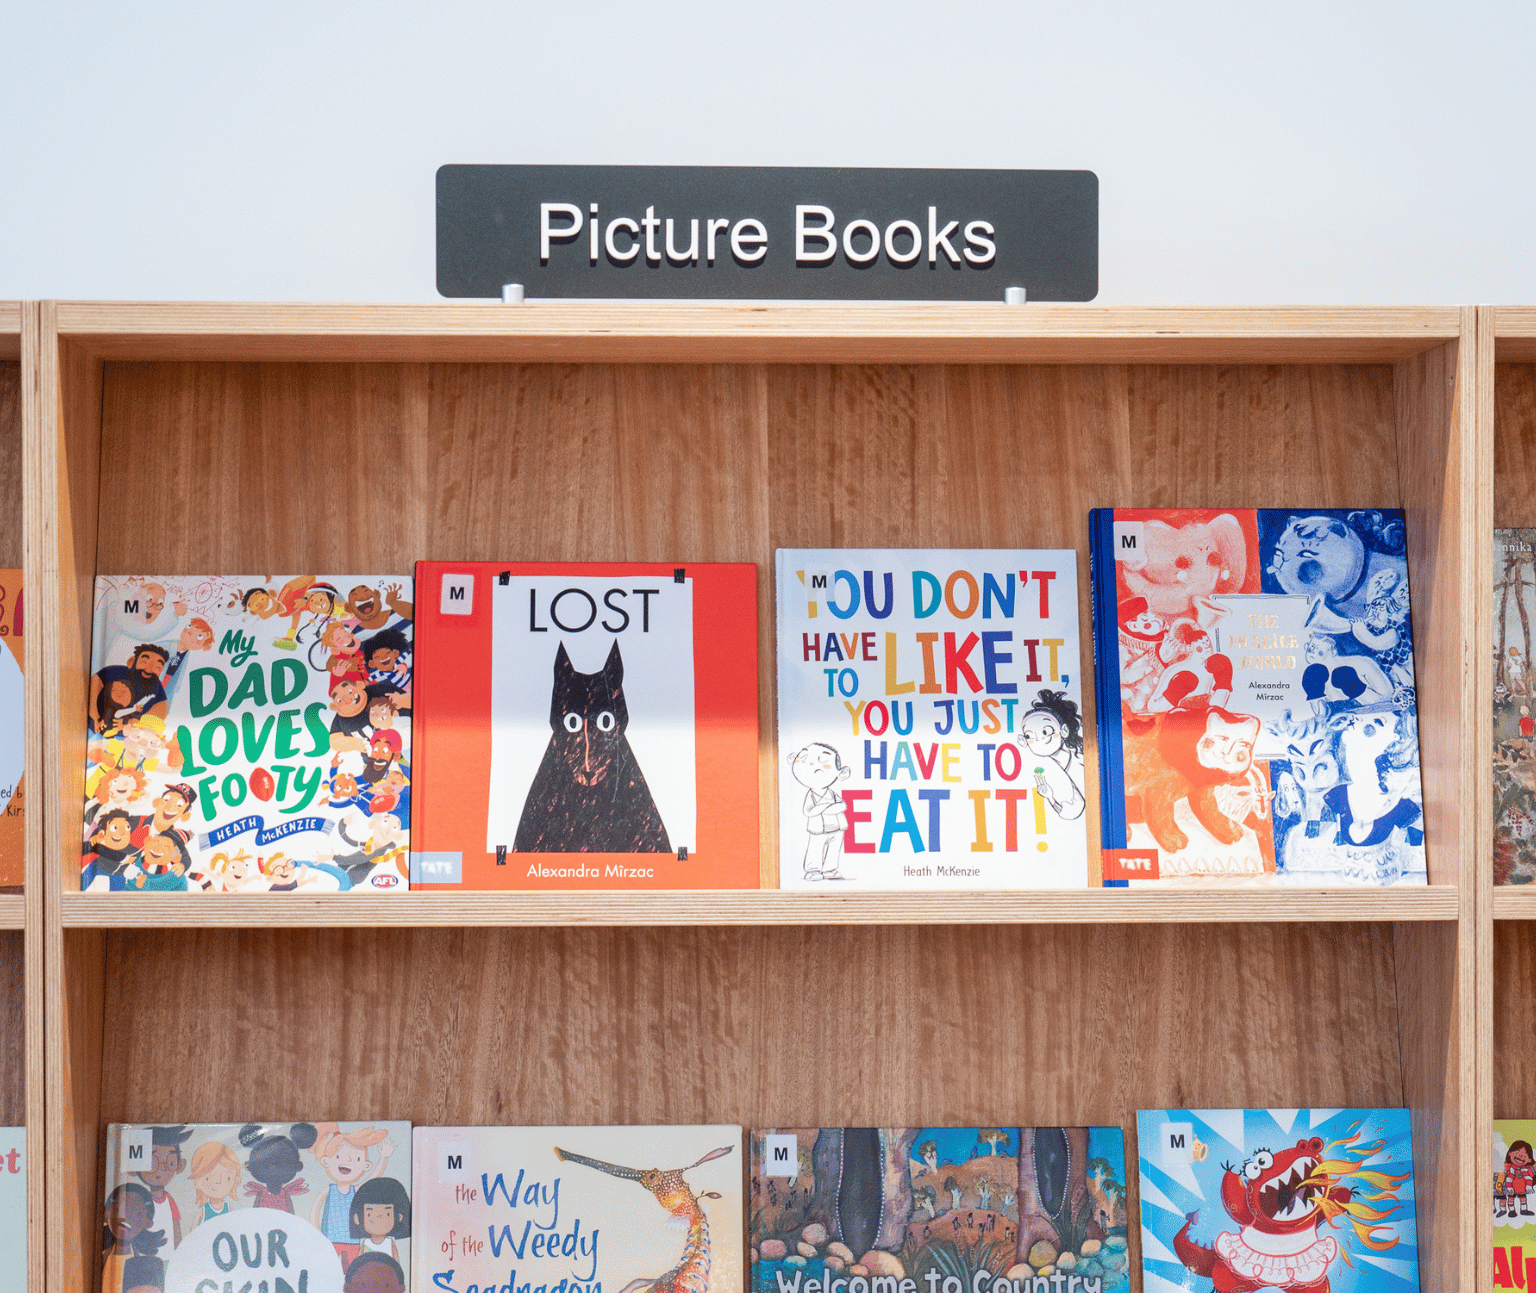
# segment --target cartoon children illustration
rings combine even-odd
[[[370,739],[368,751],[364,756],[362,780],[369,785],[376,785],[382,781],[400,755],[403,745],[400,733],[392,729],[375,730]]]
[[[245,1124],[239,1134],[240,1144],[249,1151],[245,1168],[252,1178],[243,1191],[254,1199],[253,1205],[293,1213],[292,1196],[308,1192],[308,1184],[298,1178],[303,1165],[299,1150],[309,1148],[316,1143],[317,1129],[309,1123],[293,1124],[289,1134],[265,1132],[261,1124]]]
[[[1520,709],[1519,730],[1522,737],[1529,741],[1536,735],[1536,720],[1532,719],[1528,705],[1521,704]]]
[[[168,698],[173,698],[187,675],[187,660],[192,651],[211,651],[215,645],[213,629],[207,620],[201,617],[192,617],[179,636],[175,650],[165,667],[161,681]]]
[[[256,859],[244,850],[237,850],[233,853],[223,851],[215,852],[202,868],[194,871],[188,882],[206,892],[266,891],[266,882],[261,878]]]
[[[342,1133],[335,1122],[317,1125],[317,1137],[311,1152],[330,1180],[326,1193],[315,1201],[311,1221],[333,1244],[344,1247],[353,1245],[351,1215],[354,1199],[359,1186],[377,1176],[386,1166],[396,1147],[384,1130],[372,1127]],[[376,1144],[379,1148],[379,1161],[370,1168],[368,1149]]]
[[[405,1286],[403,1269],[395,1259],[382,1252],[364,1252],[347,1267],[343,1289],[344,1293],[404,1293]]]
[[[142,888],[153,891],[185,891],[187,887],[186,876],[191,866],[191,858],[186,841],[179,832],[171,831],[164,833],[150,833],[145,839],[140,856],[140,864],[145,872]]]
[[[104,649],[99,659],[117,660],[143,649],[142,645],[135,649],[134,643],[158,647],[168,660],[172,644],[179,638],[183,619],[188,613],[188,603],[178,598],[167,607],[168,591],[162,583],[150,582],[137,589],[127,585],[120,590],[120,598],[108,602],[104,609]]]
[[[180,1245],[182,1236],[181,1219],[178,1205],[166,1188],[171,1180],[187,1167],[180,1146],[193,1135],[193,1129],[185,1125],[152,1127],[151,1165],[149,1170],[132,1171],[149,1190],[153,1212],[149,1225],[150,1229],[163,1231],[171,1240],[173,1247]]]
[[[235,1205],[235,1196],[241,1181],[242,1167],[236,1154],[227,1144],[209,1140],[194,1151],[188,1171],[188,1178],[195,1188],[195,1205],[198,1210],[189,1229],[205,1221],[228,1214]]]
[[[329,686],[329,708],[335,713],[330,725],[330,746],[334,753],[368,749],[370,743],[365,733],[368,726],[367,711],[368,703],[367,684],[358,676],[349,674],[340,676],[332,675]]]
[[[1510,1217],[1521,1216],[1535,1216],[1530,1207],[1529,1195],[1533,1184],[1536,1180],[1536,1164],[1533,1160],[1532,1146],[1527,1140],[1516,1140],[1506,1153],[1504,1166],[1498,1184],[1504,1195],[1504,1214]],[[1515,1206],[1516,1198],[1521,1205],[1517,1213]]]
[[[1082,778],[1082,749],[1081,720],[1077,705],[1064,692],[1041,689],[1033,705],[1020,721],[1020,740],[1037,763],[1033,771],[1036,790],[1062,820],[1072,820],[1082,815],[1087,805],[1079,785]]]
[[[1140,596],[1123,599],[1118,606],[1120,656],[1121,699],[1135,712],[1143,712],[1155,688],[1163,666],[1159,652],[1167,632],[1167,626],[1163,619],[1149,610],[1147,600]]]
[[[359,584],[350,590],[345,608],[363,630],[371,634],[386,627],[399,627],[402,623],[409,624],[414,618],[413,604],[400,598],[401,587],[397,584],[386,585],[382,602],[378,589]]]
[[[87,792],[90,796],[84,819],[87,827],[93,826],[101,812],[115,808],[132,814],[143,813],[144,805],[143,795],[148,780],[140,769],[104,767],[99,769],[87,781]]]
[[[400,1257],[396,1240],[410,1237],[411,1218],[409,1197],[403,1183],[391,1177],[378,1175],[357,1187],[350,1211],[350,1233],[362,1253],[375,1252],[385,1254],[398,1262]]]
[[[817,742],[809,744],[789,757],[791,775],[808,789],[801,809],[806,818],[807,844],[803,862],[803,874],[806,879],[842,880],[840,868],[844,831],[847,825],[847,811],[836,783],[848,779],[851,770],[843,765],[838,751],[828,744]]]
[[[289,580],[276,592],[261,586],[233,595],[229,607],[240,606],[246,614],[262,619],[289,618],[289,632],[273,640],[273,645],[286,650],[296,650],[299,620],[306,609],[327,613],[330,603],[323,598],[317,599],[316,607],[311,607],[308,596],[311,589],[317,587],[317,578],[312,575],[299,575]],[[318,585],[322,590],[330,589],[328,585]]]
[[[1407,578],[1394,569],[1385,567],[1372,576],[1367,591],[1364,615],[1351,621],[1353,636],[1374,654],[1377,665],[1399,686],[1412,687],[1414,681],[1411,640],[1408,622],[1410,617]]]
[[[362,651],[370,682],[389,682],[403,690],[409,688],[411,678],[410,641],[404,632],[398,628],[385,628],[365,639],[362,644]]]
[[[141,1256],[153,1259],[170,1236],[152,1227],[156,1209],[149,1190],[141,1184],[129,1182],[115,1188],[107,1198],[102,1243],[104,1257],[101,1293],[126,1293],[132,1286],[127,1283],[128,1266]]]

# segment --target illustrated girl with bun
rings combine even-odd
[[[315,1145],[317,1132],[313,1124],[299,1123],[293,1125],[290,1134],[268,1134],[260,1124],[247,1124],[240,1130],[239,1143],[249,1151],[245,1168],[253,1179],[245,1185],[245,1193],[254,1199],[253,1205],[293,1213],[292,1196],[307,1192],[309,1185],[297,1178],[303,1166],[299,1151]]]
[[[1029,755],[1040,762],[1033,770],[1036,790],[1063,820],[1072,820],[1082,815],[1086,805],[1081,789],[1083,741],[1078,707],[1064,692],[1041,689],[1034,703],[1020,721],[1020,739]]]
[[[316,1199],[311,1218],[312,1222],[334,1246],[355,1248],[351,1217],[355,1197],[360,1186],[382,1172],[396,1147],[381,1128],[367,1127],[344,1133],[335,1122],[318,1125],[311,1152],[331,1182],[324,1195]],[[370,1167],[368,1149],[379,1145],[379,1161]]]

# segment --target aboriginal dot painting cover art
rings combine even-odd
[[[101,1240],[101,1293],[209,1293],[226,1290],[279,1293],[405,1293],[412,1288],[412,1139],[408,1121],[110,1124],[107,1131]]]
[[[416,888],[556,890],[759,888],[757,583],[753,564],[530,563],[450,562],[419,562],[418,782],[411,877]]]
[[[743,1293],[743,1193],[742,1128],[729,1126],[421,1127],[415,1131],[415,1192],[419,1289],[453,1293]]]
[[[1405,522],[1400,509],[1095,509],[1090,520],[1104,882],[1111,885],[1419,885],[1427,882]]]
[[[1271,1110],[1157,1110],[1138,1113],[1143,1292],[1247,1293],[1268,1290],[1314,1293],[1411,1293],[1419,1288],[1416,1221],[1409,1114],[1407,1109],[1279,1109]]]
[[[407,889],[411,810],[414,623],[412,581],[408,576],[324,575],[102,576],[96,580],[88,727],[81,889],[90,892],[402,892]]]
[[[753,1293],[957,1293],[1106,1293],[1130,1288],[1123,1132],[1117,1127],[849,1128],[783,1128],[753,1131],[749,1208]]]
[[[1086,888],[1089,883],[1076,553],[1070,550],[781,550],[776,554],[780,887],[805,890],[876,889],[976,890]]]

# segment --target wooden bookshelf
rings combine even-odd
[[[48,1289],[85,1291],[94,1280],[105,1122],[353,1114],[431,1122],[735,1121],[755,1125],[1021,1121],[1121,1123],[1132,1154],[1137,1108],[1398,1104],[1413,1108],[1423,1288],[1471,1288],[1479,1242],[1477,945],[1487,760],[1480,715],[1489,516],[1476,312],[1454,308],[1170,310],[993,306],[575,305],[379,307],[49,304],[34,306],[37,397],[27,423],[29,621],[42,730],[39,911],[26,910],[27,945],[43,952]],[[771,559],[776,546],[1085,546],[1088,508],[1115,505],[1403,506],[1408,514],[1430,886],[1415,890],[803,895],[772,890],[776,880]],[[406,572],[419,559],[753,560],[760,565],[762,892],[185,898],[77,893],[91,584],[97,573],[367,566]],[[1098,839],[1092,688],[1087,688],[1089,835]],[[154,494],[173,521],[113,503]],[[1088,644],[1087,560],[1080,561],[1079,605]],[[935,1049],[958,1057],[952,1067],[911,1062]]]

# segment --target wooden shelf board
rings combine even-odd
[[[0,894],[0,930],[21,930],[24,926],[24,897],[19,894]]]
[[[0,359],[20,359],[21,303],[16,301],[0,301]]]
[[[1536,920],[1536,886],[1494,886],[1493,891],[1493,919],[1498,920]]]
[[[357,360],[493,361],[1090,363],[1107,362],[1392,362],[1457,337],[1461,319],[1455,307],[1133,308],[980,304],[534,302],[512,308],[495,303],[424,305],[344,305],[70,302],[57,305],[58,335],[100,359]]]
[[[524,893],[293,896],[221,895],[210,896],[63,894],[63,926],[106,928],[532,926],[1095,923],[1199,923],[1421,921],[1456,920],[1459,894],[1453,885],[1413,889],[1048,891],[965,894],[858,892],[835,896],[781,891],[700,891]]]

